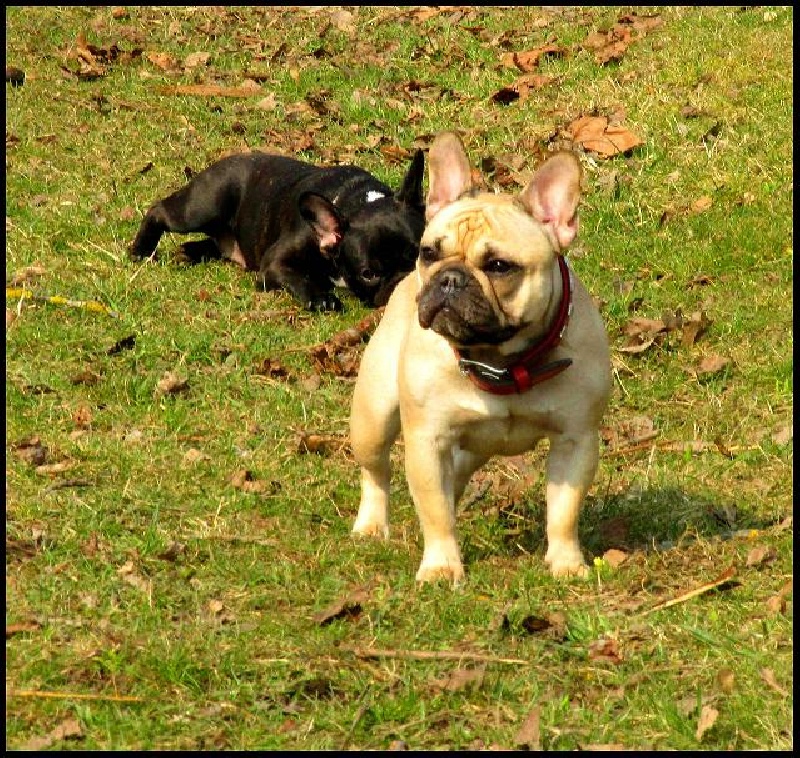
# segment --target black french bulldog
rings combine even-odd
[[[266,289],[287,289],[309,310],[339,310],[342,306],[332,287],[343,282],[367,306],[384,306],[395,285],[413,269],[424,224],[423,176],[425,156],[420,149],[415,155],[397,194],[365,170],[350,165],[319,167],[292,158],[258,152],[233,155],[217,161],[191,179],[185,187],[151,205],[129,250],[135,260],[152,256],[163,232],[204,233],[208,238],[184,243],[182,252],[192,261],[226,258],[257,274],[257,284]]]

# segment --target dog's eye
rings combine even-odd
[[[427,246],[420,247],[419,256],[422,262],[428,264],[434,263],[438,258],[438,253],[433,247]]]
[[[498,258],[494,258],[489,260],[482,266],[482,270],[489,275],[504,275],[516,270],[518,267],[517,265],[508,261]]]

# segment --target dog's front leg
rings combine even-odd
[[[547,468],[546,505],[546,525],[548,547],[545,558],[553,576],[586,575],[587,569],[581,550],[578,537],[578,524],[581,505],[594,477],[598,462],[598,436],[595,431],[576,437],[562,437],[551,439]]]
[[[405,436],[405,460],[407,481],[418,515],[423,534],[424,548],[422,560],[416,576],[417,581],[422,583],[444,578],[456,585],[464,578],[464,571],[455,532],[455,476],[453,454],[450,448],[442,450],[430,436],[417,434]]]
[[[380,332],[376,332],[362,356],[361,369],[353,394],[350,424],[350,439],[354,456],[361,467],[361,498],[358,512],[352,531],[357,534],[387,538],[389,533],[389,499],[391,466],[390,459],[390,449],[400,430],[400,420],[396,385],[385,383],[377,392],[372,384],[388,370],[383,352],[379,348]]]

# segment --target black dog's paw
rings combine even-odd
[[[314,297],[310,300],[306,302],[306,309],[314,311],[341,311],[343,307],[342,303],[338,297],[332,293],[325,293]]]
[[[141,261],[150,258],[156,259],[156,255],[154,250],[150,252],[143,250],[134,242],[128,245],[127,250],[129,258],[134,261]]]

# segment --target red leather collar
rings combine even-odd
[[[555,376],[572,364],[572,359],[564,359],[543,364],[543,358],[559,344],[572,312],[572,291],[569,267],[564,256],[557,256],[562,282],[562,296],[558,313],[546,335],[532,347],[520,355],[516,361],[506,368],[498,368],[462,357],[456,349],[455,351],[461,371],[481,390],[498,395],[520,394],[528,391],[535,385]]]

